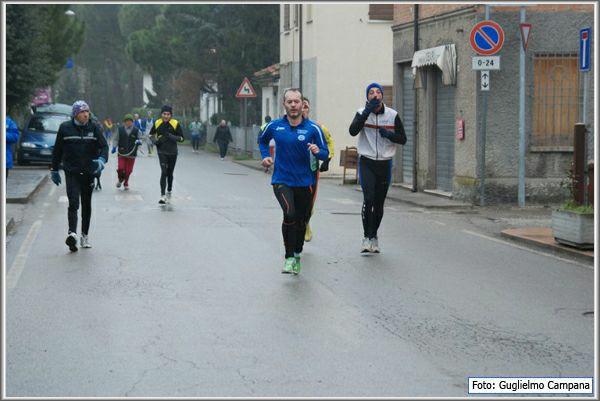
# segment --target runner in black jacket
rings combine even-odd
[[[91,200],[94,187],[94,177],[100,175],[108,158],[108,146],[100,125],[90,120],[90,108],[84,101],[80,100],[74,103],[72,109],[72,119],[61,124],[58,131],[53,151],[51,170],[51,179],[56,185],[60,185],[61,178],[58,170],[61,164],[65,174],[66,189],[69,203],[68,212],[69,233],[65,242],[71,251],[77,251],[77,213],[81,199],[82,213],[82,221],[80,245],[84,248],[91,248],[88,237],[91,214]]]
[[[168,202],[165,196],[165,188],[168,183],[167,196],[171,196],[173,181],[173,174],[178,155],[177,142],[183,142],[184,138],[182,128],[178,121],[172,118],[172,110],[171,106],[166,105],[161,108],[161,118],[155,122],[150,132],[150,137],[156,145],[161,169],[160,185],[161,189],[161,197],[158,204],[164,205]]]

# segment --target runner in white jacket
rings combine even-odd
[[[392,160],[396,152],[396,144],[405,144],[407,139],[402,122],[397,112],[383,103],[383,88],[377,83],[371,83],[366,90],[367,101],[365,107],[358,110],[349,128],[350,135],[354,136],[359,135],[357,148],[359,156],[359,178],[364,198],[362,210],[362,216],[364,235],[362,242],[361,252],[380,253],[377,234],[383,215],[385,198],[391,181]]]

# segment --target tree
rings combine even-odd
[[[81,46],[84,27],[82,23],[65,14],[68,9],[68,5],[58,4],[44,5],[7,4],[6,9],[6,100],[9,113],[16,113],[30,102],[37,88],[50,86],[57,80],[59,71],[63,68],[69,56],[77,53]]]
[[[240,103],[234,95],[243,78],[264,67],[275,63],[279,57],[279,6],[256,4],[249,5],[205,4],[196,5],[170,4],[161,6],[161,14],[154,19],[154,23],[130,33],[127,46],[128,52],[141,67],[152,75],[158,98],[185,104],[191,93],[212,92],[212,83],[216,82],[223,100],[226,118],[234,122],[239,122],[239,111]],[[173,82],[186,77],[183,71],[195,71],[195,78],[185,85],[186,91],[173,91]],[[135,26],[135,14],[122,8],[119,16],[121,25]],[[258,102],[252,102],[253,109],[258,108]],[[258,114],[250,110],[249,116]],[[140,4],[130,7],[142,7]]]
[[[111,4],[79,4],[74,7],[77,17],[87,22],[84,44],[80,52],[74,59],[75,67],[72,71],[64,70],[58,87],[60,95],[59,100],[66,103],[70,103],[79,98],[83,97],[90,105],[93,112],[101,118],[110,117],[114,120],[118,119],[134,107],[141,106],[143,93],[142,84],[142,72],[133,61],[126,51],[127,40],[122,33],[118,18],[121,9],[121,5]],[[72,84],[73,79],[77,81],[77,85]]]

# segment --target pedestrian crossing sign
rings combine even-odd
[[[256,93],[250,82],[246,76],[238,89],[236,94],[236,98],[252,98],[257,97]]]

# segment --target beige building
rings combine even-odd
[[[333,173],[340,173],[342,169],[339,165],[339,150],[349,146],[356,146],[356,139],[349,135],[348,128],[357,109],[365,104],[365,89],[368,84],[375,81],[386,87],[385,93],[386,103],[391,105],[393,78],[393,4],[282,4],[280,16],[280,68],[278,100],[279,116],[283,114],[281,97],[285,88],[300,86],[300,59],[302,59],[302,88],[304,95],[310,99],[312,107],[311,117],[327,126],[332,133],[335,143],[335,158],[329,170]]]

